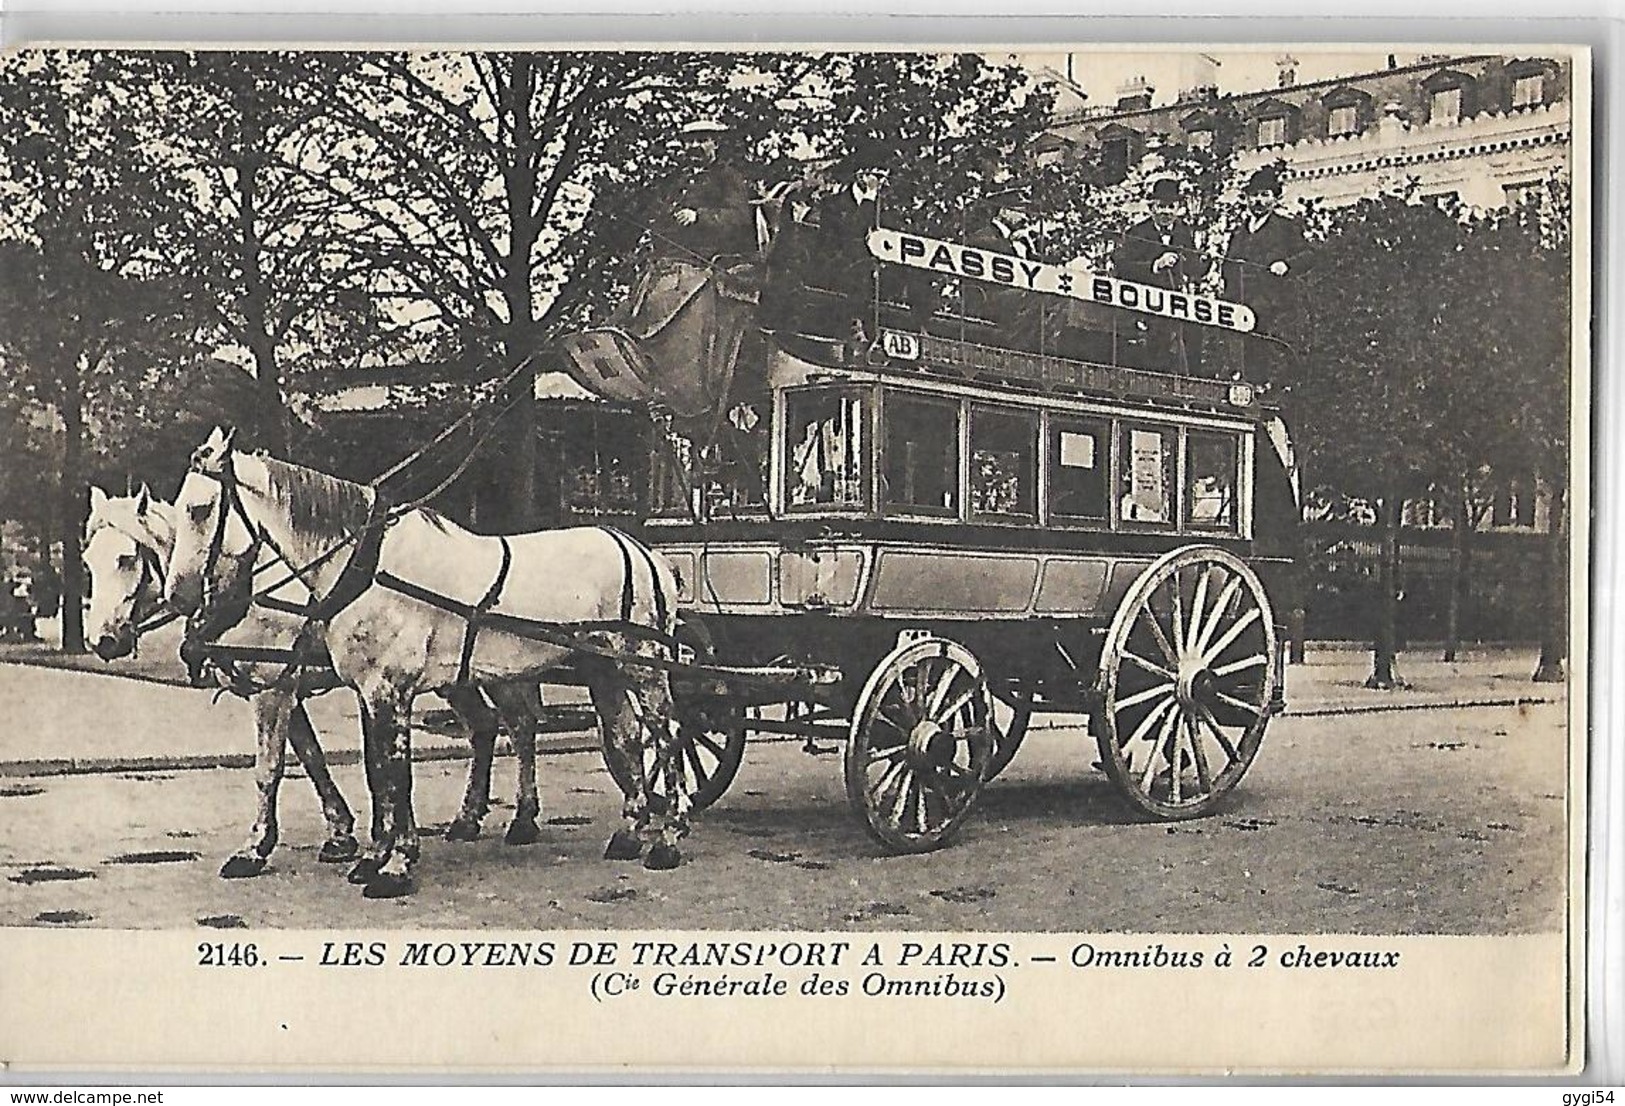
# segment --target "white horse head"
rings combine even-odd
[[[206,597],[213,609],[208,614],[211,622],[217,619],[228,627],[246,615],[252,591],[252,567],[260,538],[242,510],[237,486],[236,457],[233,448],[235,433],[216,427],[192,455],[191,463],[175,503],[175,539],[163,586],[163,599],[179,613],[190,615],[204,607]]]
[[[170,506],[154,498],[145,484],[137,496],[111,498],[99,488],[91,488],[91,511],[86,523],[83,556],[91,587],[84,634],[98,656],[107,661],[128,655],[134,650],[140,624],[162,606],[161,588],[164,562],[173,543],[174,527]]]

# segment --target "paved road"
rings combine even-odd
[[[1225,814],[1176,826],[1134,823],[1091,764],[1093,749],[1075,729],[1039,729],[985,799],[957,846],[923,857],[883,857],[845,806],[838,755],[807,756],[794,741],[754,743],[732,791],[696,824],[682,869],[662,874],[599,859],[619,808],[598,756],[583,753],[550,756],[543,761],[544,837],[537,845],[513,849],[499,840],[506,809],[493,812],[486,838],[470,845],[427,839],[416,896],[391,902],[365,902],[338,869],[315,862],[322,831],[312,792],[298,777],[285,784],[283,846],[257,880],[222,882],[214,872],[247,831],[255,794],[248,770],[221,769],[0,777],[0,924],[188,928],[201,926],[610,928],[663,927],[1428,933],[1513,933],[1557,930],[1565,901],[1565,707],[1548,704],[1279,719]],[[89,701],[20,695],[8,669],[6,725],[65,727],[158,744],[201,726],[236,737],[247,729],[232,702],[212,707],[196,692],[104,679]],[[418,768],[416,798],[421,821],[441,825],[454,813],[466,765],[439,761]],[[366,809],[361,770],[351,764],[335,774],[353,805]],[[497,791],[512,787],[513,761],[499,760]]]

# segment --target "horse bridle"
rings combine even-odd
[[[135,585],[130,594],[132,606],[127,620],[133,624],[133,632],[137,642],[144,635],[173,621],[176,616],[165,609],[163,594],[163,566],[157,553],[138,536],[109,521],[104,521],[101,525],[121,535],[133,544],[139,563],[139,572]]]

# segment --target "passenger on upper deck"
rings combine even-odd
[[[1044,305],[1042,299],[1003,285],[965,278],[960,281],[962,309],[966,316],[992,323],[1000,330],[1001,344],[1020,349],[1036,349],[1039,342],[1039,316]],[[1015,193],[1006,193],[990,197],[974,208],[963,243],[975,248],[1023,258],[1033,256],[1027,232],[1029,220]]]
[[[1279,337],[1292,306],[1292,280],[1306,267],[1306,245],[1299,223],[1279,210],[1283,187],[1275,166],[1264,166],[1251,175],[1243,190],[1249,214],[1243,223],[1232,233],[1222,267],[1225,298],[1247,304],[1257,316],[1256,333]],[[1277,342],[1254,338],[1245,341],[1247,378],[1263,382],[1275,381],[1286,351]]]
[[[685,143],[692,148],[697,162],[662,209],[651,219],[656,257],[675,256],[701,265],[720,255],[753,256],[758,252],[754,213],[751,203],[753,187],[730,156],[722,156],[721,145],[731,132],[724,124],[713,120],[700,120],[684,125],[681,133]]]
[[[1117,277],[1144,284],[1183,291],[1205,274],[1205,267],[1196,246],[1194,232],[1180,217],[1182,200],[1178,181],[1167,177],[1154,180],[1149,193],[1150,216],[1127,229],[1112,258]]]
[[[815,256],[822,264],[822,271],[812,275],[841,298],[841,337],[856,345],[866,345],[874,336],[868,332],[878,304],[878,274],[876,262],[867,247],[867,234],[878,225],[878,195],[889,175],[894,155],[872,140],[859,140],[836,170],[844,187],[821,201],[817,208],[818,229]]]
[[[1198,251],[1193,230],[1179,217],[1182,205],[1179,182],[1165,176],[1154,181],[1149,192],[1150,216],[1128,228],[1113,255],[1113,267],[1118,278],[1156,287],[1184,292],[1206,275],[1206,263]],[[1189,373],[1200,359],[1196,346],[1199,340],[1192,327],[1148,316],[1137,321],[1137,327],[1144,336],[1148,367]]]

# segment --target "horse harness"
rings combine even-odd
[[[303,691],[328,690],[339,685],[321,640],[321,629],[374,584],[462,618],[466,622],[456,681],[468,685],[478,632],[488,628],[620,663],[665,669],[690,667],[677,660],[677,639],[663,630],[671,612],[652,552],[640,542],[612,526],[598,527],[611,537],[621,555],[623,583],[618,620],[557,623],[495,612],[512,567],[512,547],[507,537],[499,537],[502,557],[492,584],[477,602],[469,605],[379,568],[383,536],[401,514],[376,493],[367,520],[361,527],[303,566],[297,565],[249,515],[240,498],[234,467],[229,459],[214,477],[222,486],[221,504],[203,568],[204,591],[211,587],[223,550],[229,511],[235,513],[258,545],[263,543],[289,568],[291,575],[251,595],[251,603],[305,619],[290,648],[236,645],[190,638],[181,647],[194,671],[205,661],[213,664],[227,680],[228,690],[245,697],[263,690],[285,689],[297,683]],[[585,639],[593,632],[612,632],[661,645],[662,657],[629,656]],[[635,601],[635,558],[649,571],[656,626],[643,627],[632,620]],[[308,578],[309,573],[352,545],[352,551],[331,591],[320,597]],[[239,665],[282,662],[285,668],[269,682],[254,681]],[[297,580],[308,589],[311,598],[301,605],[270,594]],[[304,681],[309,669],[330,673],[313,685]]]

